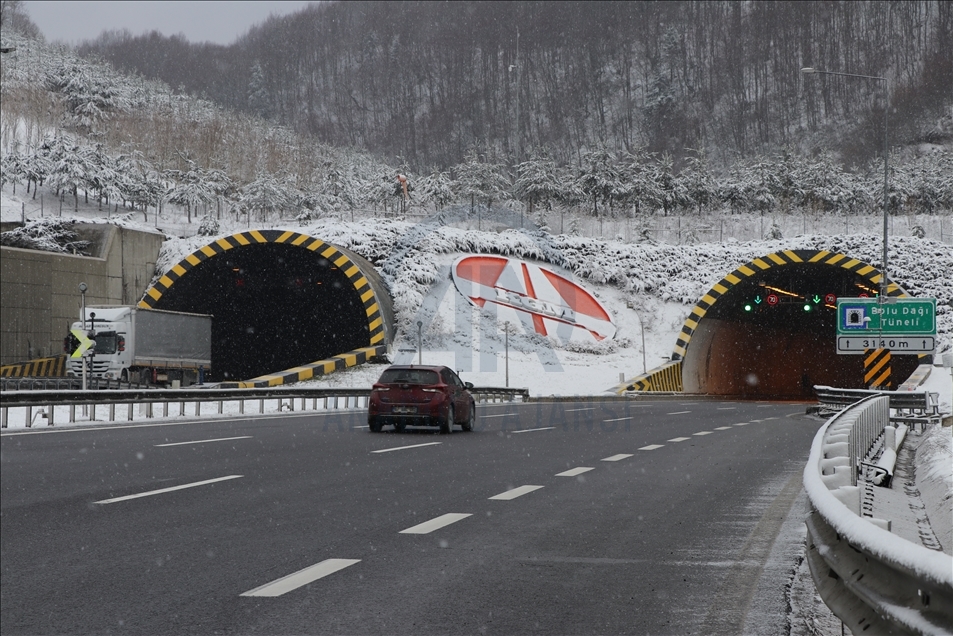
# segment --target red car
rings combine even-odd
[[[368,416],[369,429],[373,432],[380,432],[385,424],[392,424],[397,432],[402,432],[407,425],[426,426],[439,426],[441,433],[451,433],[454,425],[460,425],[463,431],[472,431],[476,416],[475,400],[469,390],[473,388],[473,384],[463,382],[451,368],[441,366],[395,365],[385,369],[378,382],[373,385],[369,401]]]

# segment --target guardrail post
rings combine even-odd
[[[146,414],[147,419],[149,419],[153,418],[153,404],[151,401],[147,403]]]
[[[96,421],[95,413],[96,409],[96,404],[94,403],[90,405],[89,416],[89,421]]]
[[[179,402],[179,415],[184,417],[185,413],[186,402],[183,400],[180,401]]]
[[[75,420],[76,406],[75,404],[70,404],[69,407],[69,422],[74,424]]]
[[[127,412],[127,420],[129,421],[133,421],[134,419],[134,415],[133,410],[134,412],[134,406],[132,402],[131,401],[128,405]]]
[[[169,402],[167,401],[163,403],[163,417],[167,418],[169,414]]]
[[[259,400],[259,414],[263,414],[264,412],[264,404],[265,400],[263,398]]]
[[[109,422],[113,422],[115,419],[115,403],[110,403],[109,406]]]
[[[221,400],[219,400],[218,403],[218,413],[219,415],[223,414],[223,403],[225,403]]]
[[[48,426],[53,426],[54,424],[54,415],[55,405],[51,404],[48,408]]]
[[[8,428],[8,408],[0,408],[0,428]]]
[[[243,415],[245,411],[245,400],[240,398],[239,403],[239,413]]]
[[[198,416],[197,417],[201,415],[201,400],[196,400],[195,403],[195,416]]]
[[[32,407],[27,405],[26,410],[26,428],[32,428]]]

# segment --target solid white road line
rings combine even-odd
[[[675,412],[667,413],[667,415],[671,415],[684,414],[691,413],[691,411],[678,411],[680,412]]]
[[[711,431],[700,431],[702,432],[697,432],[692,435],[697,436],[701,436],[713,434],[712,433]]]
[[[360,562],[358,559],[328,559],[239,595],[246,597],[277,597],[326,576]]]
[[[413,445],[402,446],[390,448],[371,451],[373,453],[384,453],[389,452],[423,447],[442,444],[442,442],[432,442],[428,443],[425,443]]]
[[[469,513],[448,513],[414,526],[398,532],[404,534],[427,534],[468,517],[473,515]]]
[[[155,447],[167,447],[183,445],[206,443],[235,440],[251,438],[253,436],[237,436],[239,437],[220,438],[214,439],[198,440],[174,443],[159,444]]]
[[[729,430],[733,427],[727,426],[723,426],[721,427],[717,427],[713,430]]]
[[[524,485],[487,498],[493,500],[511,500],[544,487],[540,485]]]
[[[244,477],[241,475],[231,475],[223,477],[171,487],[155,490],[137,494],[124,496],[93,502],[96,504],[107,504],[170,492],[199,486],[239,478]]]
[[[622,460],[634,456],[631,454],[618,454],[603,459],[600,461],[609,462],[614,462]]]
[[[666,441],[673,442],[679,442],[686,441],[690,439],[689,437],[679,437],[671,439],[670,439]]]
[[[656,445],[649,445],[638,449],[638,450],[649,451],[654,450],[660,448],[661,448],[665,445],[660,445],[654,444]]]
[[[592,467],[578,467],[556,474],[556,476],[560,476],[569,477],[576,476],[595,469]]]
[[[526,430],[510,431],[514,434],[531,432],[549,430],[555,429],[555,427],[541,427],[543,428],[524,429]]]

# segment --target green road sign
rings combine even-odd
[[[75,338],[79,341],[79,345],[76,350],[72,353],[71,358],[81,358],[87,350],[95,344],[95,341],[88,338],[85,331],[78,329],[71,329],[70,331]]]
[[[936,336],[936,298],[888,298],[882,304],[878,298],[837,298],[837,336],[869,336],[874,335],[909,336],[923,335]]]

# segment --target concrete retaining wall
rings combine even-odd
[[[91,242],[90,256],[78,256],[0,246],[0,365],[59,354],[69,325],[79,318],[81,300],[77,285],[84,281],[88,286],[86,304],[136,304],[153,278],[158,251],[166,238],[162,234],[102,224],[76,224],[75,229],[81,238]]]

